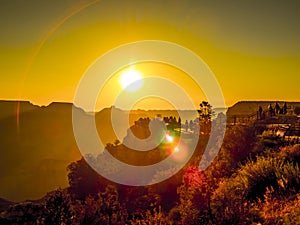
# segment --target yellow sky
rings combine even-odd
[[[46,105],[53,101],[72,102],[77,85],[87,68],[98,58],[106,52],[122,44],[143,40],[162,40],[176,43],[190,49],[205,61],[215,75],[222,89],[226,103],[229,106],[240,100],[300,100],[299,88],[300,56],[300,31],[297,24],[300,20],[299,5],[297,1],[276,2],[244,1],[231,2],[219,1],[153,1],[53,1],[43,2],[35,0],[28,2],[18,2],[9,1],[1,3],[0,12],[1,21],[0,52],[0,70],[1,78],[0,99],[18,99],[27,100],[40,105]],[[191,96],[195,105],[203,99],[201,91],[185,74],[167,65],[138,65],[142,73],[153,70],[152,72],[181,84]],[[113,102],[113,97],[120,89],[117,79],[118,75],[115,75],[100,96],[103,103],[99,107],[105,107]],[[158,109],[165,107],[157,102]]]
[[[206,97],[202,90],[192,78],[187,74],[181,70],[172,66],[163,63],[149,62],[142,62],[144,63],[139,63],[132,66],[128,66],[114,74],[107,82],[104,87],[99,94],[97,101],[97,109],[110,106],[114,104],[115,100],[121,93],[124,89],[120,83],[120,78],[124,71],[139,71],[142,77],[147,80],[147,78],[153,77],[169,79],[183,89],[191,99],[196,108],[199,104],[199,99],[206,99]],[[152,106],[156,106],[156,109],[173,109],[176,107],[167,99],[162,99],[163,96],[159,97],[154,97],[150,96],[143,99],[135,104],[133,109],[146,109]],[[144,91],[143,90],[144,83],[142,82],[141,86],[134,92]],[[179,100],[178,101],[181,106],[185,104]],[[148,96],[147,95],[142,93],[142,95]]]

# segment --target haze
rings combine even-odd
[[[300,67],[300,34],[299,25],[300,17],[298,1],[185,1],[46,1],[31,0],[33,1],[5,1],[1,3],[0,12],[0,25],[1,29],[0,42],[0,68],[1,78],[0,99],[7,100],[28,100],[39,105],[47,105],[53,101],[66,102],[72,102],[77,85],[85,71],[98,57],[115,47],[130,42],[148,39],[163,40],[177,43],[188,48],[198,54],[208,65],[214,73],[219,82],[224,94],[225,101],[228,106],[233,104],[239,100],[299,100],[300,95],[298,89]],[[99,109],[112,105],[113,100],[110,93],[120,91],[120,86],[117,82],[112,84],[109,94],[102,93],[104,101]],[[179,75],[169,71],[167,67],[159,69],[162,74],[170,79],[174,79]],[[200,88],[197,93],[189,92],[197,105],[201,101]],[[183,78],[189,90],[194,90],[192,82],[187,78]],[[160,102],[152,103],[158,108],[164,108],[169,107]],[[145,103],[143,107],[148,108]]]

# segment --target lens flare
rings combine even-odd
[[[189,49],[171,42],[156,40],[143,40],[125,44],[117,47],[109,51],[97,59],[87,70],[84,74],[77,88],[73,103],[78,107],[88,110],[94,110],[96,105],[99,93],[104,87],[106,82],[116,70],[132,64],[132,58],[134,58],[134,63],[147,62],[163,62],[181,69],[186,73],[190,75],[201,88],[206,95],[209,102],[213,105],[217,105],[225,108],[225,103],[222,91],[213,73],[201,58]],[[172,143],[165,140],[160,144],[170,150],[171,154],[167,157],[157,163],[145,166],[136,166],[125,163],[112,156],[104,146],[105,146],[99,138],[95,121],[95,116],[87,117],[74,107],[72,109],[72,122],[74,134],[78,148],[89,164],[94,169],[102,176],[110,180],[120,184],[136,186],[143,186],[158,183],[167,179],[178,172],[191,158],[197,147],[198,139],[198,135],[181,135],[181,132],[168,132],[174,139]],[[156,77],[143,78],[143,90],[132,93],[124,90],[117,97],[114,104],[120,108],[127,108],[131,109],[136,102],[146,97],[153,96],[168,100],[177,109],[187,108],[197,112],[195,106],[190,97],[182,87],[168,79]],[[199,170],[205,170],[214,159],[220,148],[225,132],[225,126],[219,127],[212,123],[210,136],[208,142],[204,151],[204,155],[210,155],[209,159],[201,159],[199,166]],[[104,163],[98,163],[96,164],[84,156],[91,154],[100,154],[105,161],[122,171],[122,174],[118,173],[111,174],[105,172],[106,168]],[[166,173],[153,180],[153,178],[159,170],[164,170],[167,168],[174,168],[171,173]],[[111,119],[114,131],[119,124],[120,118],[111,116]],[[147,143],[142,149],[138,148],[137,151],[148,151],[148,148],[151,143]],[[178,110],[179,116],[183,121],[187,120],[182,111]],[[127,176],[132,177],[132,173],[135,175],[133,180],[127,180]],[[179,60],[178,55],[180,55],[187,60]],[[218,138],[220,144],[216,146],[216,138]],[[177,145],[179,150],[178,152],[173,151]],[[217,151],[211,151],[212,147],[217,148]],[[82,129],[83,126],[89,129]],[[150,138],[155,138],[152,134]],[[101,76],[98,75],[101,70]],[[180,96],[180,102],[177,96]],[[176,91],[177,95],[173,95]]]
[[[188,156],[189,147],[187,143],[183,141],[179,141],[175,147],[173,149],[174,155],[173,153],[172,158],[174,161],[181,162],[185,161]]]
[[[168,134],[166,134],[165,137],[166,141],[170,143],[174,141],[174,137],[172,135]]]

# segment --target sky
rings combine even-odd
[[[158,40],[172,42],[190,50],[203,60],[215,76],[223,93],[226,105],[230,106],[241,100],[274,100],[299,101],[300,67],[300,1],[255,1],[202,1],[198,0],[188,1],[140,1],[102,0],[94,1],[82,0],[48,1],[32,0],[28,1],[16,0],[2,0],[0,4],[0,74],[1,78],[0,89],[0,100],[26,100],[39,105],[47,105],[52,102],[73,102],[79,82],[93,63],[107,52],[121,45],[144,40]],[[169,65],[147,62],[135,66],[142,74],[160,76],[178,83],[191,97],[195,105],[200,103],[205,97],[205,93],[186,73]],[[118,80],[122,72],[114,73],[99,94],[97,108],[100,109],[114,104],[115,97],[123,90]],[[168,104],[153,100],[138,104],[137,108],[169,108]]]

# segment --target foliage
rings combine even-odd
[[[205,101],[202,101],[199,105],[200,109],[198,111],[200,120],[204,121],[206,122],[211,121],[212,116],[214,113],[212,109],[212,107],[209,102]]]
[[[132,225],[142,225],[151,224],[164,225],[171,224],[169,220],[164,214],[161,209],[161,207],[153,209],[153,211],[147,210],[145,214],[140,217],[142,218],[135,218],[131,221],[130,221]]]
[[[71,163],[68,167],[69,188],[56,190],[47,194],[42,200],[15,205],[0,214],[2,221],[17,224],[134,224],[140,225],[145,224],[245,224],[300,224],[300,171],[299,167],[300,159],[300,145],[272,146],[266,147],[265,141],[257,139],[253,127],[234,126],[228,128],[220,151],[213,163],[204,171],[200,171],[198,167],[207,143],[208,133],[199,134],[199,142],[191,159],[184,168],[168,179],[153,185],[141,187],[134,187],[122,185],[114,185],[94,171],[84,159]],[[123,144],[116,140],[114,144],[108,144],[109,151],[116,157],[132,158],[132,162],[144,163],[148,160],[156,159],[158,155],[154,152],[138,157],[133,153],[128,154]],[[100,155],[96,158],[87,155],[86,160],[96,165],[101,164],[107,174],[116,173],[122,173],[119,168]],[[202,102],[201,110],[202,120],[208,121],[212,118],[204,115],[211,114],[211,107],[208,103]],[[163,176],[173,173],[175,168],[170,167],[157,172],[152,181],[158,180]],[[207,124],[208,129],[211,124]]]
[[[122,224],[126,223],[128,214],[126,210],[119,202],[118,197],[118,193],[115,187],[111,186],[107,186],[104,192],[100,192],[96,195],[89,195],[83,200],[76,199],[69,193],[67,189],[59,189],[47,194],[41,202],[35,204],[31,203],[14,206],[7,211],[5,216],[10,223],[25,224],[64,224],[68,225],[83,224]]]
[[[226,129],[226,131],[222,146],[216,158],[210,166],[207,171],[208,175],[209,173],[208,179],[212,180],[211,185],[217,186],[219,178],[230,177],[238,167],[238,165],[242,163],[252,154],[253,154],[253,150],[256,144],[256,139],[253,128],[249,127],[236,126],[234,127],[230,127]]]
[[[100,192],[95,196],[90,195],[86,197],[85,201],[79,203],[76,208],[76,215],[80,215],[79,221],[83,224],[123,224],[127,219],[127,212],[125,208],[119,203],[118,193],[115,187],[108,185],[104,192]]]
[[[192,166],[188,166],[185,170],[182,180],[182,184],[178,187],[177,192],[179,195],[179,204],[172,209],[169,213],[169,217],[172,224],[206,224],[211,219],[209,216],[210,209],[209,202],[209,197],[208,193],[209,187],[207,184],[207,180],[205,176],[204,172],[199,171],[198,167]]]
[[[85,197],[89,194],[94,194],[100,191],[101,190],[103,190],[108,183],[104,179],[100,177],[98,173],[91,168],[84,158],[70,164],[67,168],[68,172],[69,170],[68,176],[70,191],[75,194],[80,198],[84,198]]]
[[[73,224],[73,222],[76,216],[77,216],[75,210],[74,212],[74,207],[72,207],[72,200],[70,194],[65,190],[64,190],[59,189],[55,191],[48,194],[45,199],[43,204],[46,210],[47,210],[45,214],[44,213],[45,224]]]
[[[255,210],[255,206],[260,202],[267,201],[265,197],[268,190],[272,188],[273,192],[274,198],[279,196],[285,198],[297,194],[300,188],[300,171],[298,165],[288,161],[279,154],[267,157],[262,156],[254,160],[248,160],[246,164],[239,169],[235,174],[228,178],[223,179],[219,184],[219,187],[214,192],[211,200],[212,202],[212,211],[219,224],[249,224],[250,221],[254,222],[259,220],[261,217],[259,209]]]
[[[266,192],[265,197],[265,201],[261,201],[254,206],[252,210],[258,212],[260,218],[260,222],[266,225],[281,225],[300,224],[300,196],[299,194],[292,196],[289,198],[278,197],[274,197],[274,190],[271,188]]]
[[[290,162],[298,163],[299,166],[300,162],[300,145],[298,144],[297,144],[293,146],[288,146],[280,148],[279,151],[278,155],[284,158]]]

